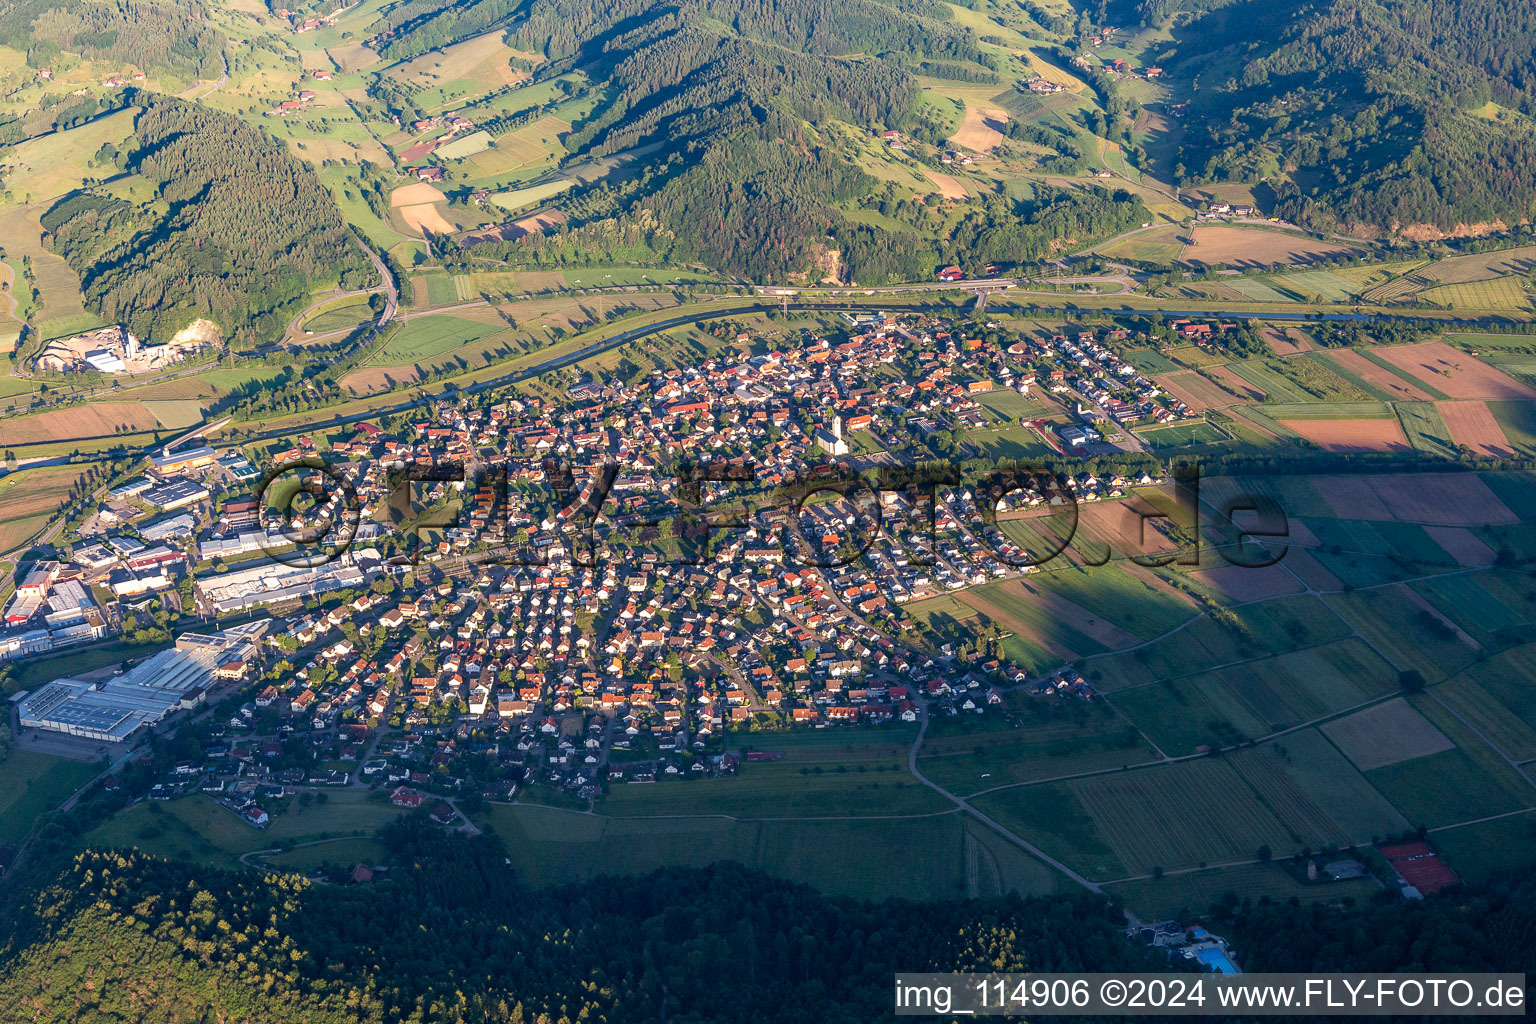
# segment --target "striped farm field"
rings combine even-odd
[[[1515,760],[1528,760],[1536,758],[1536,729],[1517,716],[1467,672],[1436,687],[1435,696],[1476,729],[1500,750]]]
[[[1161,868],[1192,867],[1202,862],[1249,858],[1262,844],[1284,850],[1291,845],[1289,832],[1228,763],[1219,760],[1203,759],[1166,766],[1082,780],[1070,786],[1121,862],[1137,874]]]
[[[1402,832],[1411,826],[1316,729],[1306,729],[1232,755],[1231,761],[1241,777],[1253,787],[1288,829],[1293,842],[1318,849],[1331,844],[1346,846],[1377,836]]]
[[[1360,353],[1349,349],[1341,349],[1326,353],[1326,357],[1342,369],[1362,379],[1370,386],[1384,393],[1385,397],[1393,400],[1424,401],[1432,397],[1421,388],[1409,382],[1390,370],[1373,362]]]
[[[1453,434],[1442,415],[1444,411],[1431,402],[1401,402],[1396,405],[1398,417],[1410,442],[1415,449],[1446,457],[1455,457]]]
[[[1445,285],[1427,289],[1420,293],[1421,298],[1452,309],[1529,309],[1533,307],[1532,295],[1523,281],[1515,277],[1502,277],[1491,280]]]
[[[506,209],[516,209],[551,198],[573,187],[577,182],[573,179],[557,179],[539,184],[497,193],[491,196],[491,201],[497,205]]]
[[[24,519],[44,513],[58,512],[70,489],[85,475],[85,468],[78,466],[62,466],[26,470],[0,477],[0,517],[5,520]]]

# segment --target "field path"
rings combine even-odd
[[[917,756],[925,734],[929,720],[928,707],[924,705],[921,712],[920,728],[909,753],[908,762],[909,772],[924,785],[954,803],[958,809],[970,815],[1040,861],[1055,869],[1073,881],[1095,893],[1102,893],[1102,887],[1081,875],[1065,864],[1057,860],[972,806],[966,798],[959,797],[930,780],[920,772],[917,766]]]

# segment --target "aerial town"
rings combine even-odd
[[[172,650],[103,680],[60,679],[20,698],[21,726],[111,748],[214,696],[232,699],[234,711],[210,735],[204,761],[163,782],[162,796],[201,787],[256,824],[258,797],[301,783],[388,786],[400,801],[416,790],[506,798],[520,786],[547,786],[596,799],[608,785],[683,774],[732,775],[782,728],[841,728],[917,719],[919,701],[941,714],[1007,714],[1003,690],[1092,700],[1094,688],[1070,669],[1034,679],[986,646],[928,645],[902,615],[902,605],[1037,569],[997,525],[983,522],[969,489],[880,491],[881,530],[862,520],[871,510],[848,494],[802,501],[797,514],[774,502],[775,488],[951,452],[951,435],[1000,419],[977,399],[1005,391],[1047,404],[1021,423],[1053,457],[1079,461],[1089,453],[1137,452],[1124,425],[1188,418],[1190,411],[1115,354],[1127,330],[1096,328],[1049,336],[997,335],[997,325],[878,315],[843,318],[773,349],[738,332],[731,352],[637,378],[566,382],[563,407],[517,392],[440,402],[393,433],[367,422],[326,446],[309,439],[270,456],[279,467],[321,457],[345,468],[358,522],[334,559],[295,559],[307,536],[345,518],[340,488],[300,512],[254,490],[260,473],[241,451],[184,443],[124,477],[82,523],[68,560],[35,563],[5,610],[0,657],[19,657],[142,630],[149,621],[185,627]],[[685,461],[705,467],[696,506],[718,510],[752,490],[763,506],[696,548],[674,525],[687,517],[669,477]],[[1063,478],[1076,501],[1114,500],[1162,480],[1144,469],[1101,478],[1085,470]],[[407,522],[390,516],[402,501],[400,470],[470,464],[479,472],[406,485]],[[997,505],[1004,511],[1050,507],[1048,492],[1023,486]],[[250,623],[208,634],[206,622]],[[604,465],[616,470],[600,493]]]

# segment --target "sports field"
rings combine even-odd
[[[1231,441],[1230,437],[1219,428],[1208,422],[1201,420],[1158,428],[1138,430],[1136,435],[1155,450],[1196,446]]]

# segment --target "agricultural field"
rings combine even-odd
[[[1323,725],[1322,732],[1360,770],[1367,771],[1435,754],[1452,748],[1456,745],[1403,699],[1398,698]]]
[[[1400,422],[1395,419],[1305,419],[1301,420],[1278,420],[1283,426],[1325,451],[1334,452],[1405,452],[1411,448]]]
[[[536,886],[563,884],[604,875],[641,874],[669,864],[699,866],[733,860],[776,876],[810,884],[826,892],[871,899],[893,896],[938,899],[1018,892],[1024,895],[1055,891],[1058,882],[1053,872],[955,814],[890,820],[802,821],[739,821],[703,815],[661,819],[639,819],[583,815],[561,809],[526,805],[497,805],[488,813],[489,826],[504,839],[518,874]],[[922,871],[912,872],[904,857],[915,843],[928,852]],[[853,849],[863,852],[856,858],[847,855]]]
[[[1490,280],[1437,286],[1423,290],[1418,297],[1448,309],[1525,310],[1536,308],[1536,295],[1523,279],[1514,277],[1503,277]]]
[[[433,314],[413,318],[400,327],[396,333],[369,362],[381,365],[408,365],[416,362],[433,360],[496,332],[497,326],[447,314]]]
[[[573,187],[576,183],[575,179],[564,178],[496,193],[491,196],[491,201],[496,205],[509,210],[517,210],[527,206],[547,200]]]
[[[365,296],[333,306],[323,308],[310,315],[301,326],[304,331],[316,334],[325,334],[354,329],[376,318]]]
[[[1181,259],[1187,266],[1261,267],[1277,265],[1302,265],[1314,262],[1321,257],[1334,257],[1351,254],[1356,251],[1342,244],[1321,241],[1307,236],[1263,229],[1220,224],[1201,224],[1194,227],[1190,235],[1191,243],[1183,251]]]
[[[1108,258],[1123,259],[1160,265],[1171,265],[1177,262],[1184,249],[1188,230],[1177,226],[1165,226],[1127,236],[1100,247],[1095,252]]]
[[[1107,885],[1106,890],[1146,921],[1173,919],[1186,920],[1206,911],[1227,893],[1234,892],[1256,901],[1267,898],[1279,902],[1295,899],[1303,904],[1326,903],[1349,900],[1362,903],[1381,890],[1377,883],[1367,879],[1356,879],[1324,884],[1309,884],[1294,877],[1278,864],[1240,864],[1165,875],[1158,879],[1147,878]]]
[[[230,810],[200,793],[163,803],[139,803],[127,809],[80,838],[82,845],[135,847],[152,854],[183,859],[227,870],[239,869],[241,855],[274,847],[280,841],[304,842],[341,837],[362,840],[402,813],[383,800],[369,800],[365,790],[346,790],[323,793],[325,799],[304,803],[294,800],[287,809],[276,812],[267,830],[255,829]],[[326,851],[330,844],[313,849]],[[322,851],[316,859],[326,859]]]
[[[668,780],[652,784],[617,787],[604,802],[604,812],[614,817],[650,817],[660,815],[723,815],[736,818],[915,815],[945,811],[953,805],[916,781],[906,772],[904,752],[854,750],[821,751],[815,759],[755,764],[739,777],[717,780]],[[756,741],[761,748],[772,749],[773,739]]]
[[[1536,390],[1516,380],[1505,373],[1443,342],[1437,341],[1377,349],[1376,355],[1451,399],[1494,400],[1536,400]]]
[[[952,730],[945,729],[950,723],[938,719],[932,723],[918,757],[918,770],[927,778],[960,795],[969,795],[1003,786],[1155,762],[1158,758],[1127,720],[1105,704],[1048,708],[1033,706],[1027,697],[1017,708],[1024,722],[1020,729],[984,728],[985,719],[977,720],[980,732],[963,723]]]
[[[1284,826],[1244,782],[1231,765],[1220,760],[1204,759],[1082,780],[1067,785],[1117,859],[1131,875],[1153,873],[1156,868],[1192,867],[1204,863],[1253,858],[1259,846],[1286,849],[1290,837]]]
[[[94,402],[69,408],[33,413],[5,420],[5,443],[12,445],[26,445],[98,437],[107,437],[188,425],[197,421],[196,415],[187,423],[185,413],[178,417],[184,422],[164,423],[144,401],[92,401]]]
[[[135,107],[99,117],[80,126],[21,143],[4,159],[4,170],[7,189],[16,196],[27,196],[27,202],[45,205],[81,187],[85,179],[109,176],[106,169],[94,166],[95,154],[106,143],[120,144],[132,133],[134,119],[140,109]]]
[[[1501,250],[1453,256],[1418,266],[1387,282],[1377,285],[1365,294],[1367,301],[1381,303],[1412,301],[1422,298],[1438,304],[1456,307],[1500,309],[1530,308],[1530,291],[1521,287],[1521,278],[1528,275],[1536,264],[1536,247],[1527,246]]]
[[[1497,416],[1490,408],[1490,403],[1474,401],[1439,402],[1437,408],[1446,428],[1446,433],[1453,444],[1478,454],[1494,458],[1505,458],[1513,456],[1515,452]]]
[[[1200,664],[1193,658],[1153,667],[1160,680],[1111,691],[1111,701],[1169,757],[1197,753],[1202,748],[1259,738],[1353,706],[1392,691],[1397,674],[1373,651],[1351,638],[1278,654],[1225,662],[1224,667],[1183,676]],[[1107,665],[1102,671],[1106,680],[1114,678],[1115,669]]]
[[[61,466],[32,469],[0,476],[0,521],[27,518],[42,513],[55,513],[64,503],[69,489],[86,476],[87,466]]]

